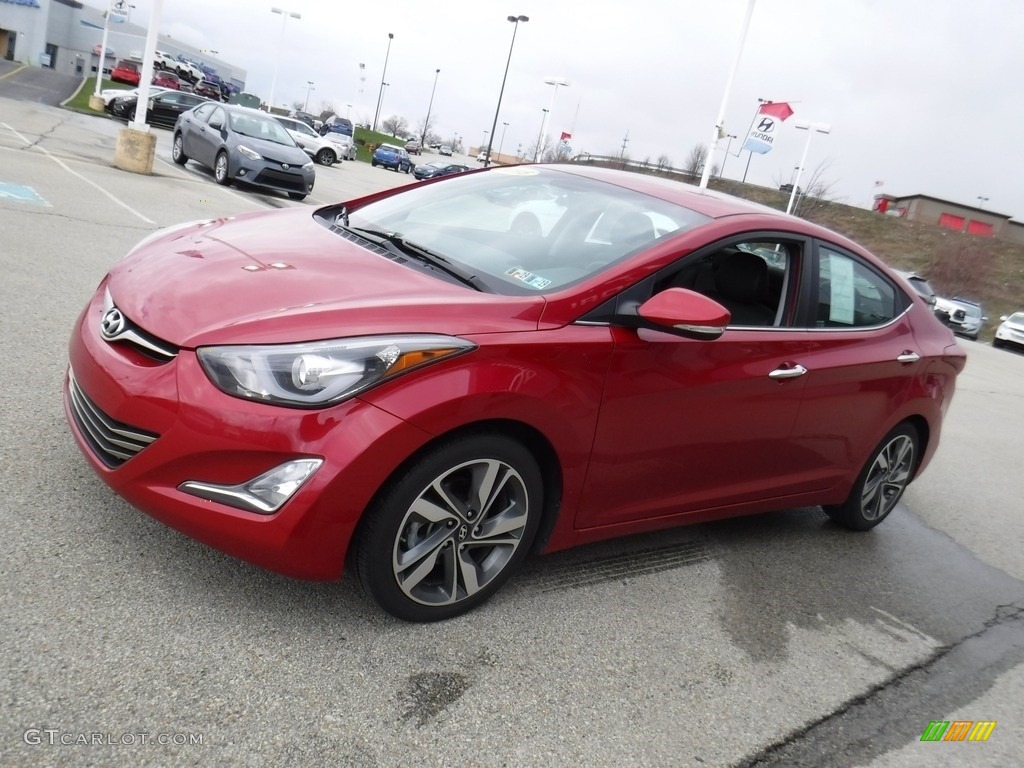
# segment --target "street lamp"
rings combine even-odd
[[[382,74],[381,85],[379,92],[377,107],[372,128],[375,133],[377,129],[377,125],[381,108],[381,103],[383,95],[383,91],[386,84],[385,82],[387,65],[389,57],[391,42],[394,37],[394,33],[388,33],[388,42],[384,66]]]
[[[484,134],[483,139],[481,146],[487,144],[488,136],[490,132],[486,129],[484,129],[483,134]],[[489,151],[490,147],[489,143],[487,147],[488,150],[487,155],[491,154]]]
[[[989,197],[979,195],[977,198],[980,202],[979,207],[979,209],[983,209],[986,202],[989,201]]]
[[[484,161],[484,167],[489,166],[493,137],[497,124],[500,111],[503,94],[518,26],[520,22],[529,22],[529,17],[522,15],[514,16],[509,14],[507,21],[514,24],[514,28],[507,60],[492,127]]]
[[[814,132],[826,134],[830,133],[831,128],[829,124],[823,123],[816,123],[804,121],[798,121],[794,126],[800,130],[807,130],[808,134],[800,163],[797,169],[796,178],[792,188],[790,198],[787,206],[786,213],[789,214],[792,210],[796,194],[807,157],[812,136]]]
[[[570,86],[569,82],[563,79],[556,78],[545,79],[545,84],[554,86],[551,100],[545,119],[551,113],[553,112],[555,98],[559,86]],[[546,119],[545,123],[542,127],[542,135],[546,130]],[[538,157],[535,155],[534,162],[538,162]],[[539,142],[538,144],[538,153],[539,151]]]
[[[505,138],[505,133],[509,124],[508,122],[503,122],[503,129],[500,142],[499,143],[498,157],[500,158],[501,156],[504,138]]]
[[[390,86],[390,84],[382,81],[381,86],[381,94],[379,98],[378,105],[378,111],[382,110],[382,106],[383,90]],[[384,126],[382,126],[383,131]]]
[[[275,65],[268,105],[271,109],[274,105],[276,83],[284,40],[286,24],[289,17],[297,19],[301,19],[301,14],[277,7],[272,7],[270,12],[282,15],[282,25]]]
[[[432,104],[436,89],[437,81],[440,70],[439,68],[435,70],[435,78],[431,94],[426,117],[423,124],[423,131],[421,137],[421,146],[426,144],[426,135],[429,129],[429,123]]]
[[[309,95],[311,90],[315,89],[313,81],[307,81],[307,90],[303,111],[308,113],[308,105]]]
[[[543,111],[541,126],[538,134],[537,143],[537,148],[535,152],[534,160],[535,164],[540,153],[540,143],[543,135],[545,122],[547,117],[548,109],[545,108],[541,110]]]
[[[718,174],[718,178],[722,179],[724,172],[724,167],[730,153],[731,143],[732,139],[739,138],[733,134],[725,134],[728,140],[724,158]]]

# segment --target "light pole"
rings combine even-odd
[[[490,146],[488,143],[488,136],[490,132],[486,129],[484,129],[483,134],[484,134],[483,139],[481,146],[487,143],[487,154],[489,158],[490,151],[489,153]]]
[[[501,156],[504,138],[505,138],[505,133],[509,124],[508,122],[503,122],[503,129],[500,142],[499,143],[498,157],[500,158]]]
[[[514,16],[509,14],[507,21],[514,24],[514,28],[503,78],[491,131],[484,161],[484,167],[488,167],[490,163],[490,157],[494,132],[495,132],[499,116],[503,94],[518,26],[520,22],[529,22],[529,17],[522,15]]]
[[[289,17],[297,19],[301,19],[301,14],[277,7],[272,7],[270,12],[282,15],[282,25],[271,88],[270,95],[268,102],[268,107],[273,108],[276,88],[276,83],[284,41],[285,30],[287,21]]]
[[[313,81],[307,81],[307,90],[303,111],[308,113],[308,105],[309,95],[311,90],[315,89]]]
[[[543,110],[541,126],[538,134],[537,143],[537,148],[535,152],[534,160],[535,164],[540,153],[540,144],[543,134],[548,109],[544,108]]]
[[[756,0],[748,0],[748,7],[744,18],[742,30],[735,60],[727,80],[719,112],[714,129],[708,152],[708,158],[712,158],[717,148],[717,144],[724,126],[726,110],[732,86],[741,58]],[[709,179],[711,163],[706,161],[698,187],[706,190]]]
[[[544,80],[545,84],[554,86],[550,104],[545,116],[545,123],[542,127],[542,135],[546,129],[546,119],[553,111],[555,98],[559,86],[569,86],[569,81],[559,78],[551,78]],[[538,158],[536,155],[533,162],[537,162]],[[539,151],[539,142],[538,144],[538,153]]]
[[[383,92],[386,88],[390,86],[390,84],[382,81],[381,88],[381,92],[378,103],[378,111],[382,110],[382,102]],[[381,126],[383,131],[384,126]]]
[[[385,86],[386,71],[389,57],[391,42],[394,37],[394,33],[388,33],[388,42],[384,66],[382,74],[381,85],[379,92],[377,107],[372,128],[375,133],[377,129],[377,125],[381,108],[381,103],[383,95],[383,91]]]
[[[437,81],[440,70],[439,68],[435,70],[435,78],[431,94],[427,112],[423,125],[423,130],[420,142],[422,147],[426,142],[426,135],[429,129],[429,123],[432,104],[436,89]]]
[[[724,167],[730,153],[731,143],[732,139],[738,138],[733,134],[727,134],[726,136],[728,140],[724,158],[718,174],[718,178],[722,179],[724,172]]]
[[[789,201],[787,206],[786,213],[789,214],[792,210],[796,194],[807,157],[812,136],[814,132],[826,134],[830,133],[831,128],[829,124],[823,123],[815,123],[804,121],[799,121],[794,125],[798,129],[808,131],[808,135],[792,189]]]
[[[989,201],[989,197],[979,195],[977,198],[980,202],[979,203],[979,209],[983,209],[986,202]]]

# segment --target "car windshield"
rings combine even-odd
[[[412,189],[346,213],[328,213],[335,209],[325,209],[328,224],[347,223],[350,227],[394,235],[423,247],[480,277],[489,290],[507,294],[545,293],[561,289],[597,273],[657,239],[702,224],[710,219],[689,209],[618,186],[559,171],[522,166],[496,169],[485,173],[454,175],[442,184]]]
[[[232,131],[241,135],[264,140],[288,146],[295,146],[295,142],[285,129],[275,120],[261,117],[232,112],[229,115],[229,124]]]
[[[1011,322],[1017,324],[1024,324],[1024,312],[1018,312],[1014,313],[1007,318],[1007,322]]]

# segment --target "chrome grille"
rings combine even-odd
[[[75,423],[97,457],[107,466],[111,468],[119,467],[157,439],[158,435],[119,422],[106,415],[84,392],[78,384],[70,368],[68,378],[68,400]]]
[[[141,353],[159,362],[164,363],[174,360],[178,353],[177,347],[150,334],[139,327],[118,309],[114,303],[109,291],[105,291],[103,312],[99,324],[100,336],[109,343],[126,343]]]

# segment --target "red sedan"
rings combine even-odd
[[[118,61],[111,70],[111,80],[137,86],[140,82],[141,67],[141,63],[130,60],[123,59]]]
[[[181,85],[179,77],[174,73],[162,70],[155,72],[151,84],[174,90],[180,90]]]
[[[664,527],[815,504],[844,527],[866,531],[882,521],[933,455],[965,353],[910,286],[864,249],[828,230],[753,204],[645,175],[563,166],[523,166],[473,171],[311,211],[305,207],[192,223],[153,233],[107,274],[73,330],[65,395],[67,420],[89,464],[116,492],[150,515],[222,551],[297,578],[337,579],[347,565],[383,609],[410,621],[456,616],[487,599],[528,555]],[[536,226],[513,226],[529,213]]]

